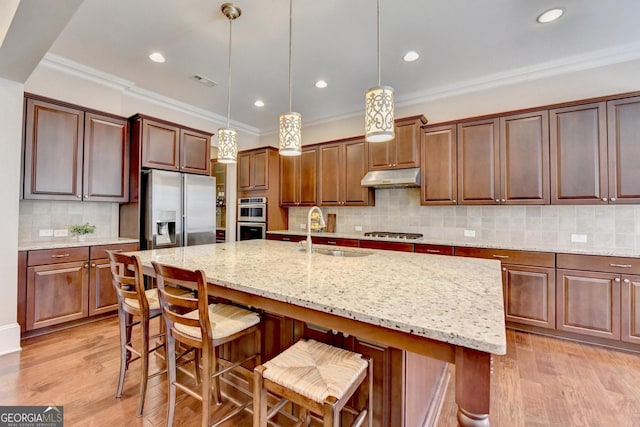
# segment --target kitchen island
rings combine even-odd
[[[459,423],[463,426],[489,426],[491,354],[505,354],[506,343],[500,263],[492,260],[461,258],[387,251],[350,249],[348,254],[365,256],[334,256],[316,252],[307,255],[297,244],[264,240],[250,240],[220,244],[133,252],[141,257],[146,274],[153,274],[150,262],[155,261],[193,270],[202,269],[208,278],[210,294],[253,307],[332,330],[456,365],[456,396]]]

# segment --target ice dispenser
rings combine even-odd
[[[161,211],[159,214],[159,218],[156,222],[155,237],[155,247],[157,247],[176,244],[176,211]]]

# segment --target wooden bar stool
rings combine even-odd
[[[254,369],[254,427],[266,427],[269,420],[289,402],[300,406],[300,423],[308,427],[310,420],[310,411],[322,417],[324,427],[340,427],[340,414],[343,409],[355,415],[352,426],[361,426],[365,420],[372,426],[372,408],[373,370],[372,361],[364,358],[359,354],[311,340],[301,340],[274,358]],[[346,404],[364,381],[368,376],[368,399],[366,407],[359,410],[350,407]],[[282,397],[267,413],[267,399],[268,391]]]
[[[202,426],[218,426],[249,407],[252,402],[251,397],[245,404],[241,404],[211,425],[210,418],[211,393],[213,388],[216,404],[222,404],[220,381],[222,375],[233,370],[250,360],[254,360],[256,365],[260,365],[260,318],[257,313],[231,304],[209,304],[206,277],[202,270],[192,271],[152,262],[156,275],[161,307],[166,326],[169,396],[167,426],[173,426],[176,400],[176,390],[179,389],[202,402]],[[196,366],[196,378],[202,378],[194,385],[179,381],[176,372],[176,343],[195,348],[200,355],[200,367]],[[255,353],[231,362],[218,356],[218,348],[224,344],[232,342],[253,333]],[[165,291],[168,283],[197,290],[197,298],[173,295]],[[227,382],[232,386],[250,396],[252,390],[245,390],[235,384]],[[251,374],[249,370],[244,377],[251,381]],[[201,375],[197,375],[198,368],[202,371]]]
[[[116,398],[122,397],[125,375],[131,363],[137,360],[142,360],[139,397],[137,416],[142,415],[147,387],[148,379],[166,372],[164,369],[149,375],[149,354],[164,347],[164,343],[159,341],[152,348],[149,340],[160,339],[164,336],[164,331],[160,330],[158,334],[150,335],[149,330],[150,320],[160,316],[161,312],[157,290],[155,289],[144,290],[141,260],[136,256],[130,256],[114,252],[108,251],[113,284],[117,295],[120,336],[121,364]],[[139,326],[141,338],[137,348],[132,344],[132,333],[135,326]]]

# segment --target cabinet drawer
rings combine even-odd
[[[360,248],[378,249],[399,251],[410,252],[414,251],[414,243],[388,242],[369,240],[360,240]]]
[[[356,239],[335,238],[323,237],[313,237],[312,239],[315,244],[320,244],[340,246],[349,247],[358,247],[360,242]]]
[[[555,267],[555,254],[546,252],[535,252],[511,250],[462,247],[455,247],[455,254],[457,256],[496,259],[509,264],[534,266],[545,267]]]
[[[414,249],[416,253],[420,253],[442,255],[450,255],[450,256],[454,254],[454,250],[453,246],[440,245],[422,244],[416,244]]]
[[[89,246],[84,246],[83,247],[63,248],[39,250],[28,251],[28,266],[43,265],[79,261],[87,261],[89,258]]]
[[[267,234],[267,239],[270,240],[274,240],[290,242],[298,242],[306,239],[306,237],[304,236],[298,235],[294,235],[272,234]]]
[[[557,254],[557,268],[562,268],[566,269],[594,271],[608,272],[626,274],[640,274],[640,259],[635,258],[619,257],[596,256],[590,255],[562,254]]]
[[[90,247],[90,259],[92,260],[108,258],[108,255],[106,251],[124,252],[137,251],[138,249],[138,245],[137,241],[132,243],[114,244],[95,246]]]

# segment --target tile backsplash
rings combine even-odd
[[[99,237],[111,237],[118,236],[119,204],[106,202],[57,201],[39,200],[21,200],[19,210],[19,241],[43,241],[68,238],[66,237],[46,237],[40,236],[40,230],[46,229],[55,230],[68,229],[69,225],[88,222],[96,226],[96,230],[92,236]]]
[[[586,248],[640,249],[640,205],[606,205],[600,206],[584,205],[562,206],[455,206],[445,207],[420,205],[420,190],[416,188],[400,189],[376,189],[376,207],[322,207],[323,214],[336,213],[336,233],[360,234],[354,227],[362,226],[363,231],[390,231],[422,233],[425,238],[458,242],[501,243]],[[306,224],[308,208],[289,208],[289,230],[300,231],[300,224]],[[475,238],[465,237],[465,230],[474,230]],[[585,238],[586,242],[575,242]]]

